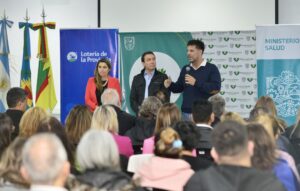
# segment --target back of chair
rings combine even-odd
[[[210,153],[211,149],[209,148],[197,148],[196,151],[197,157],[212,161],[214,161]]]
[[[127,170],[129,172],[135,173],[144,163],[148,162],[153,155],[154,154],[140,154],[136,155],[132,155],[129,159]]]
[[[133,145],[134,154],[136,155],[137,154],[142,154],[142,151],[143,145]]]

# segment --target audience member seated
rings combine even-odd
[[[0,191],[23,191],[28,190],[29,186],[29,184],[21,175],[20,171],[22,163],[22,150],[26,140],[25,138],[18,137],[12,142],[2,155],[0,163]]]
[[[153,135],[157,134],[159,132],[164,128],[171,126],[172,126],[177,122],[181,120],[181,113],[176,104],[172,103],[166,103],[159,109],[157,115],[155,128],[153,133],[151,134]],[[154,136],[152,136],[144,140],[143,147],[143,154],[152,154],[154,151]]]
[[[131,183],[131,178],[121,171],[120,168],[118,149],[113,137],[110,133],[97,129],[89,129],[84,135],[80,141],[77,148],[76,157],[81,170],[82,174],[76,177],[79,182],[90,185],[96,187],[100,189],[109,190],[121,190],[127,187],[132,187],[135,185]]]
[[[288,138],[282,134],[281,135],[279,130],[276,136],[276,144],[279,149],[288,153],[292,156],[297,164],[299,164],[300,162],[300,152],[295,149],[295,148]],[[262,116],[263,115],[269,115],[271,119],[273,128],[280,129],[282,129],[282,127],[281,123],[276,116],[272,115],[272,114],[269,110],[269,109],[262,107],[256,107],[250,112],[249,121],[250,122],[256,121],[258,117]]]
[[[293,134],[300,122],[300,107],[299,107],[296,119],[295,124],[292,125],[288,127],[284,133],[284,134],[291,142]]]
[[[21,169],[21,173],[24,178],[31,183],[30,191],[42,191],[46,190],[50,191],[66,191],[64,187],[66,180],[69,175],[70,165],[67,159],[67,154],[60,140],[53,134],[44,133],[30,137],[29,140],[25,144],[22,154],[22,159],[23,161]]]
[[[12,135],[12,139],[16,138],[19,134],[19,124],[22,117],[27,107],[27,96],[26,91],[21,88],[17,87],[12,87],[7,93],[6,99],[8,107],[6,113],[12,120],[15,127],[15,129]]]
[[[91,126],[92,114],[90,111],[88,106],[84,105],[78,105],[74,107],[73,107],[66,118],[65,123],[65,128],[67,136],[71,146],[71,149],[74,156],[75,154],[76,148],[80,140],[83,135]]]
[[[279,123],[280,127],[280,132],[283,133],[287,127],[287,126],[284,120],[280,119],[277,115],[277,111],[276,106],[273,100],[270,96],[261,96],[257,101],[254,107],[255,108],[260,107],[264,107],[268,110],[268,114],[276,118]]]
[[[121,104],[118,92],[114,89],[109,88],[105,90],[104,91],[101,97],[102,106],[103,105],[109,105],[113,107],[117,115],[118,122],[119,128],[119,135],[125,135],[125,133],[129,130],[134,127],[135,123],[136,117],[131,115],[128,113],[122,110],[121,109]]]
[[[153,96],[150,96],[143,100],[141,107],[139,109],[139,113],[136,122],[135,127],[134,127],[125,134],[132,140],[134,148],[135,148],[135,154],[139,154],[142,153],[142,149],[143,141],[148,138],[152,136],[154,131],[155,125],[155,121],[157,117],[157,113],[159,109],[162,105],[161,101],[157,98]]]
[[[253,142],[248,141],[247,131],[245,126],[239,123],[232,121],[226,121],[218,124],[215,128],[212,134],[212,142],[213,148],[211,152],[214,159],[218,165],[209,167],[209,168],[203,171],[199,171],[193,175],[186,185],[184,190],[189,191],[215,191],[220,190],[241,191],[284,191],[285,189],[282,185],[271,172],[264,172],[251,167],[251,157],[253,152],[254,146]]]
[[[68,160],[71,165],[71,167],[72,173],[76,173],[75,166],[75,156],[73,152],[72,154],[71,146],[66,134],[65,129],[58,119],[49,116],[39,123],[37,131],[36,133],[52,133],[56,135],[59,138],[63,145],[67,153]]]
[[[211,143],[211,134],[213,129],[211,125],[214,120],[214,114],[212,111],[212,104],[206,100],[199,99],[194,102],[192,106],[192,116],[193,120],[196,125],[196,128],[201,136],[199,140],[198,138],[198,142],[196,147],[197,151],[197,155],[201,157],[208,158],[212,160],[210,156],[210,151],[212,146]]]
[[[193,154],[193,150],[196,148],[198,140],[199,140],[201,136],[196,129],[195,125],[191,122],[187,121],[182,121],[184,122],[178,122],[172,127],[176,130],[179,135],[183,143],[183,149],[182,153],[181,158],[190,164],[192,169],[195,171],[202,170],[200,169],[205,169],[211,165],[213,163],[209,160],[206,160],[199,157],[195,157]]]
[[[169,127],[167,127],[160,132],[155,138],[155,148],[154,152],[155,156],[150,159],[148,163],[147,163],[138,170],[134,176],[134,179],[140,179],[141,183],[141,186],[149,188],[154,188],[154,190],[168,190],[179,191],[183,190],[183,187],[187,181],[192,175],[194,172],[186,161],[179,159],[182,149],[182,142],[179,136],[175,130]]]
[[[295,161],[298,166],[300,163],[300,121],[298,121],[294,126],[292,131],[289,137],[289,139],[292,145],[295,150],[295,155],[297,156],[294,156]]]
[[[287,191],[296,191],[300,190],[299,184],[293,172],[285,160],[281,159],[276,156],[276,148],[274,140],[270,136],[261,124],[247,124],[248,136],[249,140],[254,142],[254,151],[253,155],[251,159],[252,165],[255,168],[268,171],[272,170],[280,182],[283,184]]]
[[[119,150],[119,153],[126,156],[126,157],[130,157],[133,153],[132,143],[131,142],[130,138],[129,138],[125,136],[118,135],[118,125],[117,116],[115,111],[112,107],[107,105],[102,105],[104,106],[97,107],[93,115],[91,124],[91,128],[94,128],[110,132],[115,140]]]
[[[14,131],[14,127],[13,123],[11,119],[8,115],[4,113],[0,113],[0,156],[1,158],[2,154],[12,141],[12,135]]]
[[[160,100],[162,104],[169,103],[170,103],[170,98],[169,94],[168,96],[166,92],[160,89],[158,90],[154,93],[155,97],[156,97]]]
[[[224,113],[221,117],[221,120],[222,122],[227,121],[235,121],[241,123],[242,125],[246,125],[246,122],[238,113],[234,112],[228,112]]]
[[[48,116],[47,112],[43,109],[39,107],[32,107],[25,112],[22,117],[19,125],[20,129],[19,135],[22,137],[28,138],[34,134],[36,133],[39,123],[43,120],[48,117]]]
[[[276,120],[273,116],[265,114],[261,114],[263,115],[258,116],[255,121],[263,126],[273,140],[276,141],[277,138],[278,140],[279,128]],[[279,148],[275,150],[276,151],[278,158],[285,160],[293,171],[298,181],[300,182],[299,174],[296,167],[294,159],[291,155],[284,151]]]
[[[213,110],[212,108],[214,114],[215,114],[214,122],[212,124],[213,127],[217,125],[220,121],[221,117],[225,112],[225,107],[226,103],[224,98],[218,94],[214,94],[216,95],[211,96],[208,100],[212,105]]]

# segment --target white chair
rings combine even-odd
[[[148,162],[149,160],[153,155],[154,154],[138,154],[136,155],[132,155],[129,159],[127,169],[128,172],[135,173],[143,164]]]

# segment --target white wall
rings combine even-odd
[[[209,30],[213,31],[236,30],[255,30],[255,24],[274,24],[275,20],[274,14],[275,6],[274,0],[255,0],[250,1],[248,0],[101,0],[101,27],[106,28],[119,28],[121,32],[132,32],[147,31],[151,32],[160,31],[205,31]],[[2,15],[4,8],[9,19],[15,22],[12,28],[8,30],[8,34],[11,54],[10,59],[11,80],[12,86],[19,86],[21,65],[22,61],[23,31],[18,28],[18,22],[23,21],[27,7],[31,18],[30,22],[41,22],[42,5],[44,5],[47,16],[46,21],[55,21],[57,25],[55,30],[48,29],[48,39],[58,103],[54,110],[54,113],[60,113],[60,57],[59,28],[93,28],[97,27],[97,0],[0,0],[0,16]],[[33,93],[35,99],[35,94],[38,60],[36,60],[38,33],[31,31],[31,45],[32,57],[31,61]]]
[[[18,28],[18,22],[22,21],[23,23],[27,7],[31,20],[28,22],[37,23],[42,21],[41,14],[43,5],[44,5],[46,14],[46,21],[52,21],[56,22],[56,30],[47,29],[48,40],[49,44],[49,49],[52,62],[52,66],[58,103],[54,109],[53,113],[57,114],[60,113],[60,52],[59,29],[62,28],[87,28],[91,27],[93,28],[97,27],[97,0],[19,0],[0,0],[0,17],[2,17],[4,8],[9,19],[15,22],[12,28],[8,30],[8,34],[10,49],[10,70],[12,86],[19,86],[20,78],[20,73],[22,62],[23,40],[23,28],[22,30]],[[31,43],[31,50],[32,56],[31,63],[32,79],[33,95],[35,99],[36,80],[37,78],[38,60],[36,60],[38,40],[38,32],[30,31]]]
[[[299,12],[300,5],[300,1],[298,0],[279,0],[279,24],[300,24],[300,10]]]
[[[128,32],[134,31],[138,32],[151,31],[217,31],[236,30],[254,30],[256,24],[275,24],[275,0],[190,0],[101,0],[101,27],[108,28],[119,28],[121,32]]]

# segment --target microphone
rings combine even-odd
[[[187,75],[188,73],[188,76],[191,69],[190,66],[188,66],[184,69],[186,70],[186,74],[184,75]],[[189,86],[189,84],[186,84],[186,86]]]
[[[188,66],[184,69],[186,69],[186,72],[188,75],[191,69],[190,66]]]

